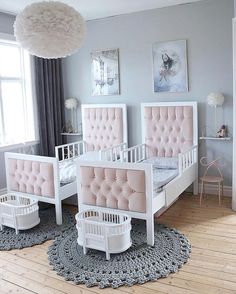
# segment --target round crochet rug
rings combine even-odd
[[[20,231],[18,235],[16,234],[14,229],[4,226],[2,231],[0,231],[0,251],[4,250],[19,249],[25,248],[44,243],[45,241],[54,239],[72,226],[74,226],[75,220],[74,216],[67,210],[63,209],[63,223],[60,227],[56,224],[55,209],[54,207],[46,209],[39,211],[40,224],[29,230]]]
[[[75,227],[71,227],[68,231],[59,236],[49,248],[48,254],[50,263],[55,271],[67,280],[73,281],[77,284],[84,284],[88,287],[97,286],[100,288],[110,287],[115,288],[125,285],[131,286],[137,283],[142,284],[148,281],[153,281],[163,277],[167,277],[171,273],[177,272],[188,259],[190,255],[191,249],[190,243],[184,235],[174,229],[158,224],[155,225],[155,244],[153,247],[146,244],[145,222],[133,223],[131,233],[132,245],[127,251],[119,254],[111,254],[111,259],[107,262],[104,252],[89,249],[87,255],[83,254],[82,247],[77,244],[77,231]]]

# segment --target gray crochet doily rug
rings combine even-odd
[[[167,277],[171,273],[177,272],[188,259],[190,255],[191,249],[190,243],[184,235],[174,229],[159,224],[155,224],[155,245],[152,247],[146,244],[145,222],[133,222],[132,227],[131,235],[133,243],[131,247],[126,252],[119,254],[111,254],[111,259],[107,262],[104,252],[89,249],[87,255],[83,254],[82,247],[77,244],[77,231],[75,227],[71,227],[68,231],[59,236],[49,248],[48,254],[50,263],[60,276],[63,276],[66,280],[73,281],[77,284],[84,284],[88,287],[97,286],[101,288],[109,287],[116,288],[124,285],[131,286],[137,283],[142,284],[149,281],[153,281],[163,277]]]
[[[33,228],[25,231],[20,231],[18,235],[16,235],[15,230],[11,228],[4,226],[2,231],[0,231],[0,251],[4,250],[19,249],[25,248],[44,243],[45,241],[54,239],[72,226],[74,226],[75,219],[73,215],[67,210],[63,209],[63,223],[60,227],[56,224],[55,209],[54,207],[46,209],[39,211],[40,224]]]

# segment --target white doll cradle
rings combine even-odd
[[[106,259],[109,260],[110,258],[110,253],[118,253],[122,252],[126,250],[131,246],[132,242],[130,238],[131,222],[131,218],[127,215],[123,213],[116,213],[107,211],[91,209],[92,210],[86,210],[79,213],[76,216],[78,235],[77,241],[79,245],[83,247],[84,254],[88,253],[87,252],[87,248],[95,249],[106,252]]]
[[[38,201],[35,200],[28,197],[23,197],[12,194],[7,194],[0,196],[0,230],[2,230],[4,225],[15,229],[17,235],[20,230],[26,230],[34,227],[40,223],[40,220],[38,212],[39,208],[38,205]]]

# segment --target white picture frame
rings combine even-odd
[[[95,51],[91,52],[91,67],[92,89],[92,96],[111,95],[120,95],[120,87],[119,64],[119,49],[107,49],[105,50]]]
[[[176,40],[174,41],[158,42],[154,43],[152,48],[153,62],[154,92],[189,92],[188,77],[187,49],[187,40]]]

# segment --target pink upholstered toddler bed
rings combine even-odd
[[[147,224],[147,240],[148,244],[153,245],[154,241],[154,214],[163,210],[170,206],[188,186],[194,183],[194,192],[197,193],[197,180],[198,174],[197,151],[197,102],[176,102],[174,103],[154,103],[142,104],[142,135],[143,143],[139,145],[129,148],[121,152],[121,162],[77,162],[80,175],[78,182],[78,188],[80,192],[79,204],[81,209],[87,209],[95,206],[111,210],[125,210],[131,217],[145,219]],[[153,165],[148,163],[143,163],[143,161],[154,157],[166,157],[177,158],[178,164],[178,175],[166,185],[163,188],[161,192],[157,193],[154,191],[153,180]]]
[[[127,125],[126,104],[106,104],[92,105],[82,105],[83,141],[62,145],[55,148],[56,154],[56,158],[52,158],[40,156],[14,153],[5,153],[7,186],[8,192],[14,192],[22,195],[26,194],[40,201],[55,204],[56,211],[57,225],[62,223],[61,201],[77,193],[76,184],[76,170],[73,162],[77,158],[81,157],[85,160],[99,160],[106,156],[106,160],[116,160],[123,149],[127,147]],[[64,173],[64,179],[62,176],[62,170]]]

